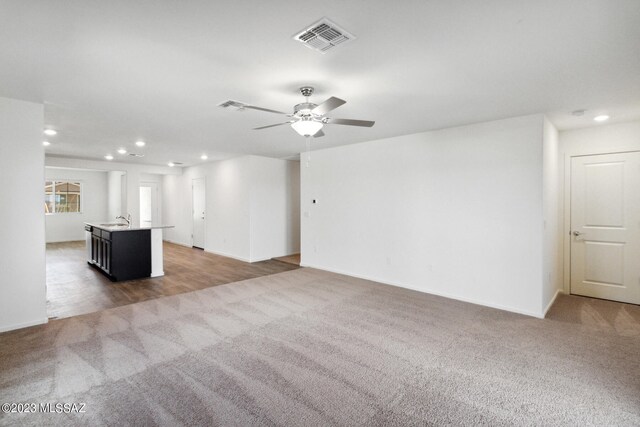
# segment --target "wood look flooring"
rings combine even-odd
[[[296,265],[275,260],[249,263],[170,243],[164,242],[164,268],[165,276],[120,282],[112,282],[96,269],[88,265],[84,240],[75,242],[55,243],[47,244],[47,309],[49,318],[61,318],[84,314],[165,296],[174,295],[220,285],[297,269]]]
[[[300,254],[294,254],[292,255],[291,255],[280,257],[273,258],[273,260],[279,261],[291,264],[298,266],[300,266],[301,256]]]

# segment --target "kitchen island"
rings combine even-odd
[[[127,224],[109,223],[85,223],[88,263],[102,272],[113,281],[133,280],[148,277],[164,276],[163,265],[163,245],[162,230],[174,226],[160,225],[137,227],[133,227]]]

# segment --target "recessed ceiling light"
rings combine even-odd
[[[49,141],[43,141],[43,146],[49,146],[51,145]]]
[[[207,160],[208,158],[209,157],[205,154],[204,154],[199,157],[203,160]]]
[[[55,136],[57,133],[58,132],[52,129],[46,129],[45,131],[44,129],[44,134],[48,135],[49,136]]]
[[[168,165],[169,167],[173,167],[176,165],[172,162],[169,162]]]
[[[114,157],[111,155],[106,155],[103,157],[107,160],[113,160]]]
[[[145,146],[147,144],[143,141],[140,140],[135,143],[136,146],[141,147]]]
[[[116,151],[120,154],[126,154],[127,152],[127,150],[123,148],[121,148]]]
[[[595,117],[594,118],[593,120],[597,122],[602,122],[606,121],[611,117],[608,115],[599,115]]]

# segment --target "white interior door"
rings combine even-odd
[[[141,227],[150,226],[153,224],[159,224],[160,220],[159,207],[159,202],[158,187],[157,183],[142,183],[140,186],[140,223]]]
[[[204,249],[205,245],[205,226],[206,208],[205,193],[206,195],[205,186],[205,178],[199,178],[197,179],[193,179],[192,183],[193,205],[192,213],[193,217],[193,246],[199,248]]]
[[[581,295],[631,303],[640,304],[640,152],[575,157],[571,160],[571,293]]]

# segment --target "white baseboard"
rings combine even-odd
[[[273,255],[269,257],[254,259],[253,259],[249,262],[257,262],[270,260],[275,258],[279,258],[288,256],[297,255],[299,254],[299,252],[296,252],[292,253],[287,253],[280,255]]]
[[[179,245],[185,247],[191,248],[194,246],[180,242],[167,239],[163,239],[163,241],[174,244]]]
[[[0,333],[24,328],[48,323],[48,318],[44,317],[46,318],[17,324],[2,326],[0,326]]]
[[[234,259],[241,261],[250,263],[268,260],[272,258],[251,259],[240,257],[230,254],[222,252],[216,251],[212,251],[207,249],[203,249],[205,252]],[[193,246],[191,245],[180,242],[167,239],[164,239],[166,242],[186,247],[193,248]]]
[[[252,262],[250,259],[244,258],[229,254],[221,252],[213,251],[206,249],[204,249],[205,252],[234,259],[241,261],[250,263]]]
[[[562,289],[557,289],[555,294],[545,309],[542,317],[545,318],[548,312],[556,300],[559,294],[564,293]]]
[[[301,263],[301,267],[308,267],[335,273],[372,281],[388,285],[409,289],[420,292],[465,302],[506,311],[542,319],[544,318],[544,313],[524,310],[517,308],[511,307],[471,298],[464,297],[457,295],[444,292],[436,291],[432,289],[419,288],[411,285],[383,280],[374,277],[366,276],[319,266],[310,265]]]
[[[217,251],[212,251],[207,249],[203,249],[205,252],[234,259],[245,262],[252,263],[269,260],[276,257],[285,256],[289,255],[283,255],[271,257],[255,259],[251,259],[240,257],[226,253]],[[175,241],[168,239],[164,239],[163,241],[174,244],[190,248],[193,248],[193,246],[182,242]]]

